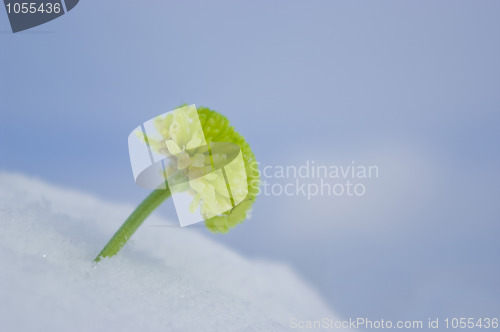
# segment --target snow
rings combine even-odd
[[[152,215],[117,256],[93,265],[92,260],[134,207],[130,205],[104,202],[93,196],[76,191],[57,187],[20,174],[1,172],[0,180],[0,331],[7,331],[179,331],[276,331],[289,330],[290,319],[317,320],[325,317],[338,319],[337,315],[327,306],[318,293],[296,276],[290,268],[280,263],[248,259],[217,243],[213,238],[188,228],[168,227],[151,227],[155,225],[174,225],[174,222]]]

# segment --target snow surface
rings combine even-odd
[[[237,331],[275,331],[290,330],[289,323],[292,316],[302,320],[316,320],[326,317],[338,319],[337,315],[327,306],[320,296],[283,264],[246,259],[204,235],[188,228],[164,227],[150,227],[154,225],[169,224],[168,220],[152,215],[117,256],[92,265],[92,260],[132,210],[134,206],[107,203],[87,194],[54,186],[22,175],[2,172],[0,176],[0,331]]]

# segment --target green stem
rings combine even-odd
[[[95,259],[94,262],[99,262],[102,258],[109,257],[116,255],[125,244],[149,215],[165,200],[172,194],[168,188],[166,189],[159,189],[155,190],[133,211],[120,228],[106,245]]]

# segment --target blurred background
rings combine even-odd
[[[86,1],[61,18],[22,33],[11,34],[6,12],[0,9],[0,170],[24,173],[63,186],[88,192],[109,201],[139,203],[149,192],[134,185],[126,143],[129,132],[142,122],[184,103],[208,106],[224,114],[249,141],[261,165],[304,165],[308,160],[327,165],[378,165],[380,177],[365,181],[366,195],[359,197],[260,196],[249,219],[226,235],[215,235],[200,227],[195,229],[249,257],[287,263],[305,279],[344,317],[366,317],[372,319],[426,319],[430,317],[496,317],[500,311],[500,34],[500,3],[496,1],[171,1]],[[172,201],[164,203],[159,213],[176,219]],[[287,180],[268,179],[272,184]],[[152,231],[170,231],[156,227]]]

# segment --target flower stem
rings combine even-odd
[[[119,229],[94,260],[95,262],[99,262],[102,258],[109,257],[116,255],[125,244],[149,215],[165,200],[172,194],[168,188],[166,189],[156,189],[148,196],[144,200],[130,215]]]

